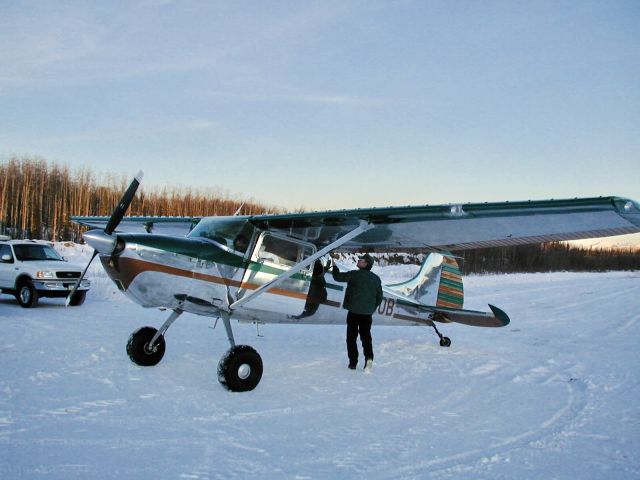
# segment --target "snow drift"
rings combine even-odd
[[[83,307],[65,308],[62,301],[44,299],[37,309],[21,309],[10,296],[0,296],[0,360],[0,478],[50,479],[121,478],[232,479],[273,478],[319,479],[328,478],[408,479],[429,478],[540,478],[623,479],[640,477],[640,395],[638,335],[640,331],[640,274],[632,271],[601,274],[568,273],[465,277],[466,308],[485,309],[489,301],[507,310],[513,322],[503,329],[481,329],[452,324],[442,327],[453,342],[451,348],[441,348],[430,327],[373,327],[376,364],[372,374],[347,370],[343,327],[264,325],[234,325],[237,341],[253,345],[262,355],[266,371],[256,391],[234,395],[217,383],[215,366],[228,345],[222,327],[212,330],[211,320],[186,314],[167,333],[167,353],[158,367],[144,368],[133,365],[124,353],[128,334],[142,325],[160,326],[169,313],[142,309],[124,298],[95,264],[89,276],[94,284]],[[415,271],[411,266],[386,269],[387,282],[411,276]],[[81,262],[91,251],[61,246],[66,257]]]

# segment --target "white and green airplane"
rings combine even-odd
[[[360,209],[289,214],[219,216],[211,217],[124,217],[142,178],[142,171],[135,178],[110,217],[72,217],[73,222],[93,228],[82,236],[95,250],[90,262],[98,255],[107,273],[121,291],[143,307],[168,309],[173,312],[160,328],[143,327],[133,332],[127,344],[128,355],[134,363],[144,366],[156,365],[165,353],[165,334],[172,323],[184,312],[222,319],[231,347],[218,364],[218,379],[231,391],[253,390],[262,378],[263,366],[260,355],[249,345],[236,345],[230,320],[259,323],[344,324],[346,313],[341,308],[346,285],[335,282],[325,267],[329,254],[343,252],[365,252],[422,251],[429,254],[415,277],[405,282],[383,286],[384,300],[373,316],[373,325],[422,325],[434,328],[444,348],[452,342],[440,333],[435,324],[453,322],[474,326],[501,327],[510,323],[507,314],[491,304],[487,312],[463,309],[463,286],[459,268],[451,251],[487,247],[518,245],[609,236],[640,232],[640,204],[626,198],[608,197],[536,201]]]

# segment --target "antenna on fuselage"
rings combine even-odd
[[[245,202],[243,202],[239,207],[234,214],[234,216],[239,216],[241,211],[245,204]]]

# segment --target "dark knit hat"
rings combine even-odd
[[[374,258],[370,255],[369,254],[365,254],[365,255],[359,257],[359,260],[364,260],[367,264],[367,269],[370,270],[373,266],[374,262]]]

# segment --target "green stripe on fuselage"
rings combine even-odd
[[[275,277],[287,271],[287,269],[275,267],[258,262],[247,261],[242,257],[231,252],[226,251],[203,239],[143,234],[121,234],[117,236],[126,243],[132,243],[151,248],[180,255],[184,255],[195,259],[213,262],[236,268],[248,269],[252,271],[269,274]],[[311,273],[301,272],[290,277],[295,280],[311,281]],[[327,283],[326,288],[342,291],[343,287]]]

